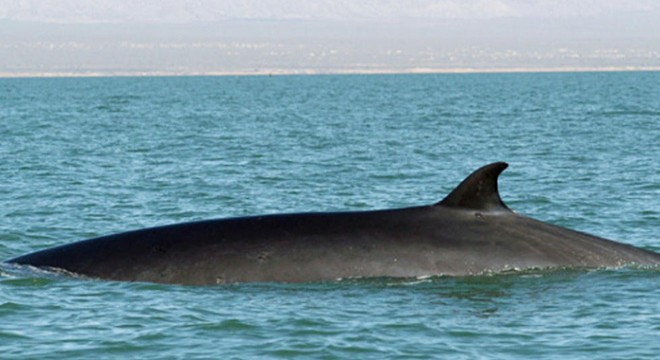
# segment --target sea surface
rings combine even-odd
[[[126,230],[210,218],[286,212],[360,210],[422,205],[439,201],[473,170],[495,160],[511,164],[499,179],[503,199],[515,212],[660,252],[660,72],[583,73],[206,77],[156,77],[0,79],[0,260],[39,249]],[[0,265],[0,358],[5,359],[430,359],[660,359],[660,269],[629,268],[588,271],[569,270],[524,272],[479,277],[412,279],[370,279],[304,284],[242,284],[202,287],[86,280],[17,268]]]

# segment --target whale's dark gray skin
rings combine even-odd
[[[138,230],[86,240],[37,252],[9,260],[10,263],[60,269],[89,277],[113,280],[202,285],[241,282],[301,282],[372,277],[417,277],[439,275],[472,275],[518,269],[539,269],[563,267],[593,268],[621,266],[627,264],[660,264],[660,254],[541,222],[512,212],[501,200],[498,191],[497,178],[508,164],[499,162],[482,167],[468,177],[442,201],[433,205],[387,210],[356,212],[282,214],[202,221]]]

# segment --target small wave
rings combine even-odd
[[[595,115],[608,116],[660,116],[660,111],[648,110],[613,110],[609,111],[602,111],[594,113]]]

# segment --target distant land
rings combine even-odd
[[[60,23],[32,21],[0,20],[0,77],[89,76],[257,75],[304,74],[517,72],[542,71],[615,71],[660,70],[660,34],[653,30],[659,25],[651,19],[611,29],[609,24],[584,26],[582,19],[545,19],[498,18],[469,20],[438,19],[407,21],[332,20],[257,20],[231,19],[208,22],[186,23]]]
[[[294,70],[260,70],[249,72],[234,71],[230,72],[172,72],[160,71],[146,72],[142,71],[136,72],[68,72],[0,73],[0,78],[46,78],[69,77],[159,77],[182,76],[274,76],[297,75],[370,75],[403,74],[458,74],[481,73],[541,73],[564,72],[614,72],[637,71],[660,71],[660,67],[609,67],[605,68],[595,67],[591,68],[585,67],[578,68],[515,68],[493,69],[394,69],[364,70],[356,69],[336,71],[321,71],[308,69]]]

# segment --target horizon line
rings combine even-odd
[[[22,72],[0,71],[0,78],[82,78],[105,77],[175,77],[230,76],[277,76],[300,75],[385,75],[428,74],[459,74],[522,73],[560,73],[583,72],[631,72],[660,71],[660,66],[590,66],[586,67],[545,67],[533,68],[525,67],[503,68],[416,68],[402,69],[333,69],[329,70],[311,69],[259,69],[251,71],[243,70],[209,71],[177,71],[169,70],[135,71],[61,71]]]

